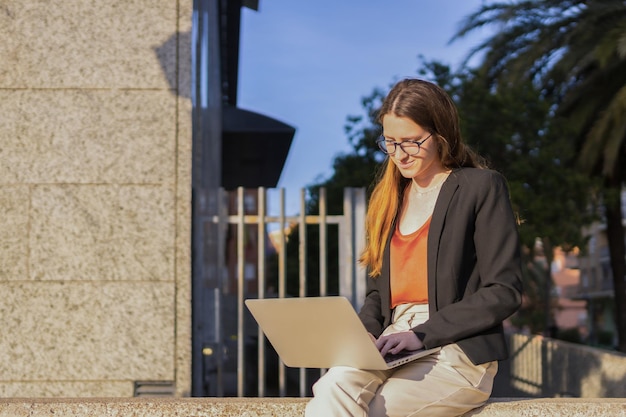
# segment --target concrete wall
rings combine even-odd
[[[145,417],[161,416],[230,417],[292,417],[303,416],[309,398],[199,398],[145,398],[55,399],[0,399],[0,417],[54,417],[58,416],[89,417],[95,416],[104,417],[117,417],[122,416]],[[549,399],[493,398],[484,405],[463,415],[463,417],[477,416],[484,417],[535,417],[539,416],[560,417],[626,417],[626,398],[580,399],[565,398]]]
[[[593,398],[626,398],[626,354],[561,341],[540,336],[533,336],[521,334],[513,334],[509,336],[511,356],[509,360],[500,363],[499,370],[494,386],[493,397],[570,397]]]
[[[114,0],[99,2],[79,0],[3,0],[0,4],[0,206],[0,397],[33,397],[132,396],[134,381],[175,381],[178,396],[190,391],[190,205],[191,159],[190,40],[192,0]]]

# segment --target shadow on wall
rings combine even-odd
[[[623,382],[626,377],[626,355],[601,349],[535,336],[513,334],[508,336],[511,355],[509,360],[501,362],[494,386],[493,397],[554,397],[613,398],[626,396],[626,387]]]
[[[172,92],[184,98],[191,99],[191,32],[176,32],[169,37],[165,42],[158,46],[152,47],[155,53],[165,77]],[[178,73],[182,68],[185,73]],[[181,63],[180,67],[177,63]]]

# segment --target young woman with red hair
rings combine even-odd
[[[460,415],[485,403],[490,395],[499,360],[506,359],[508,354],[501,323],[520,307],[522,289],[518,231],[505,180],[499,173],[485,168],[481,158],[462,142],[456,107],[445,91],[433,83],[417,79],[405,79],[396,84],[383,102],[378,118],[383,130],[377,144],[388,156],[369,202],[366,224],[367,242],[360,261],[368,270],[366,297],[359,315],[382,355],[408,350],[441,347],[438,352],[388,371],[374,371],[343,367],[332,367],[313,387],[314,396],[307,406],[306,416],[447,416]]]

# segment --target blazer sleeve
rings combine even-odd
[[[359,312],[359,316],[368,332],[377,337],[382,333],[384,319],[382,315],[381,296],[377,283],[378,285],[380,277],[374,279],[370,277],[367,277],[366,294],[364,302]]]
[[[374,278],[367,276],[366,290],[366,294],[364,302],[359,312],[359,316],[367,330],[369,332],[376,337],[380,336],[385,327],[389,324],[391,315],[389,304],[390,297],[389,278],[389,269],[387,263],[383,263],[383,267],[380,276]],[[383,258],[388,258],[389,254],[389,243],[390,237],[388,237],[383,256]]]
[[[521,303],[522,284],[519,239],[516,221],[513,213],[505,180],[501,175],[494,171],[480,170],[484,172],[464,182],[460,181],[458,195],[451,199],[441,237],[440,247],[433,258],[429,252],[429,285],[436,285],[435,300],[430,300],[431,306],[429,320],[413,329],[427,348],[453,343],[469,337],[492,332],[496,328],[500,328],[503,321],[517,310]],[[431,277],[431,261],[436,265]]]

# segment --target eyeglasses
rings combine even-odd
[[[403,141],[397,142],[391,140],[387,140],[384,136],[380,136],[376,142],[381,151],[386,154],[391,155],[396,153],[398,145],[407,155],[418,155],[424,142],[432,136],[431,132],[426,138],[420,141],[410,140]]]

